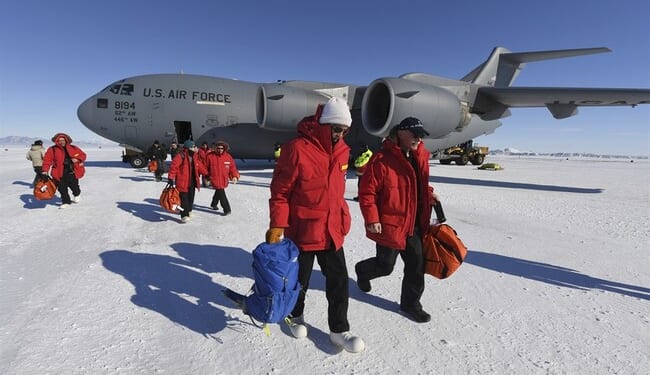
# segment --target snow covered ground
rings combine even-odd
[[[398,313],[398,303],[402,273],[400,260],[393,275],[373,281],[370,295],[360,292],[351,271],[349,318],[352,332],[366,340],[366,350],[358,355],[342,352],[329,342],[323,277],[316,264],[305,312],[310,335],[301,341],[290,337],[286,328],[273,324],[269,338],[219,292],[224,286],[245,293],[252,284],[251,251],[263,238],[268,225],[268,202],[271,163],[237,161],[242,173],[241,183],[227,188],[234,214],[224,218],[207,207],[213,190],[201,190],[196,197],[195,218],[186,225],[160,208],[157,201],[164,184],[154,182],[152,174],[121,163],[119,148],[88,149],[87,176],[81,180],[82,202],[59,211],[60,200],[35,201],[31,193],[32,169],[21,147],[0,150],[1,175],[0,278],[0,374],[554,374],[650,374],[650,161],[607,161],[547,158],[488,157],[487,162],[499,162],[504,171],[486,171],[431,162],[432,183],[441,197],[449,221],[471,250],[464,265],[448,280],[428,278],[422,305],[434,317],[429,324],[416,324]],[[357,262],[374,254],[374,244],[365,238],[360,210],[351,198],[356,195],[356,178],[350,173],[346,193],[353,216],[353,228],[344,245],[349,269]]]

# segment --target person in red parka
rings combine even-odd
[[[314,261],[316,258],[326,279],[326,295],[328,302],[328,322],[331,342],[351,352],[358,352],[366,348],[363,340],[349,332],[349,323],[347,317],[349,293],[348,286],[348,274],[343,247],[344,237],[350,231],[351,217],[344,196],[350,149],[343,139],[353,121],[346,101],[333,97],[323,106],[318,107],[315,115],[304,118],[298,125],[298,137],[283,145],[281,154],[275,167],[271,183],[270,214],[270,227],[265,237],[268,243],[279,242],[283,235],[295,242],[300,250],[298,259],[299,267],[298,279],[302,286],[298,300],[291,314],[285,319],[294,337],[301,338],[307,335],[303,312]]]
[[[58,133],[51,139],[54,144],[46,151],[43,159],[42,172],[46,177],[51,176],[55,181],[61,196],[62,202],[61,209],[68,207],[72,202],[79,203],[81,191],[79,185],[79,180],[84,176],[85,172],[84,163],[86,159],[86,153],[80,148],[71,144],[72,140],[70,136],[64,133]],[[69,194],[68,188],[72,191],[73,195],[72,200]]]
[[[230,181],[235,184],[239,181],[240,175],[238,171],[234,160],[228,151],[229,147],[227,142],[219,141],[214,144],[214,151],[207,154],[206,156],[210,182],[215,191],[210,205],[212,209],[217,210],[220,202],[224,210],[223,215],[225,216],[231,214],[231,207],[225,193],[225,189]]]
[[[427,133],[420,121],[412,117],[408,117],[392,128],[388,138],[383,141],[380,151],[376,152],[364,174],[359,191],[359,205],[364,218],[367,237],[376,242],[376,256],[362,261],[356,264],[357,284],[362,291],[367,292],[371,290],[370,280],[392,273],[398,254],[405,264],[401,290],[400,310],[415,322],[428,322],[431,318],[429,314],[423,310],[420,299],[424,291],[424,262],[421,237],[428,229],[432,208],[436,199],[429,184],[429,154],[421,140]]]
[[[181,201],[181,210],[180,214],[182,223],[188,222],[192,214],[195,193],[195,189],[200,190],[201,181],[200,176],[208,174],[207,170],[203,164],[196,155],[197,148],[193,140],[188,140],[184,142],[184,147],[173,159],[168,174],[169,183],[178,189]]]
[[[199,148],[198,147],[197,156],[199,160],[200,160],[203,165],[207,167],[207,158],[208,154],[212,152],[208,144],[208,142],[203,142]],[[202,185],[203,187],[207,187],[210,185],[210,181],[208,177],[209,176],[203,176],[202,179]]]

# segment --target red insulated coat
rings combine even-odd
[[[189,153],[186,149],[182,149],[172,160],[168,174],[168,178],[175,181],[177,190],[180,192],[189,192],[190,176],[190,162],[189,164],[190,157]],[[207,170],[195,153],[191,159],[194,165],[194,176],[192,176],[195,180],[195,188],[200,191],[200,176],[208,174]]]
[[[204,166],[207,165],[207,155],[211,152],[209,148],[205,149],[203,147],[199,147],[196,153],[199,159],[204,165]]]
[[[318,123],[323,106],[319,106],[316,115],[304,118],[298,125],[298,137],[283,145],[281,154],[276,164],[271,184],[271,197],[269,201],[270,215],[270,227],[285,228],[285,236],[295,242],[301,250],[308,251],[326,250],[333,245],[335,249],[342,249],[345,235],[350,231],[351,217],[344,196],[350,149],[342,138],[333,146],[331,139],[331,126]]]
[[[229,180],[235,178],[239,179],[240,175],[238,171],[234,160],[227,150],[228,146],[224,143],[225,151],[220,155],[217,151],[208,153],[206,157],[207,161],[207,167],[211,184],[216,189],[224,189],[228,186]]]
[[[85,175],[85,170],[84,163],[87,156],[79,147],[71,144],[72,140],[66,133],[59,133],[52,138],[54,143],[57,139],[62,136],[67,139],[65,149],[57,144],[54,145],[48,148],[44,156],[42,168],[43,172],[48,173],[56,180],[58,181],[63,177],[65,155],[66,151],[71,159],[77,159],[77,162],[73,162],[73,169],[75,178],[80,179]]]
[[[434,202],[433,191],[428,185],[429,177],[429,153],[422,142],[413,153],[419,169],[419,186],[416,179],[415,170],[396,144],[387,138],[383,143],[380,151],[376,153],[368,164],[359,188],[359,205],[366,224],[381,223],[382,233],[371,233],[366,230],[366,236],[380,245],[399,250],[406,249],[406,238],[413,235],[416,221],[416,213],[419,213],[420,233],[425,233],[428,229],[432,206]],[[421,198],[419,204],[421,205],[418,210],[417,194],[418,190]]]

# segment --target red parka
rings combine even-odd
[[[387,138],[382,144],[381,150],[374,155],[365,171],[359,190],[359,204],[366,224],[380,223],[382,227],[382,233],[371,233],[366,230],[366,236],[380,245],[399,250],[406,249],[406,238],[413,235],[416,221],[416,213],[419,213],[420,233],[426,233],[430,222],[431,208],[434,203],[433,190],[428,184],[429,178],[429,154],[422,141],[413,153],[419,169],[419,186],[416,177],[414,168],[404,155],[397,144]],[[419,211],[417,205],[418,189],[421,197]]]
[[[180,192],[189,192],[190,174],[190,156],[187,149],[182,149],[172,160],[168,174],[168,178],[175,181],[177,190]],[[208,174],[207,170],[195,152],[192,158],[194,166],[194,176],[192,176],[195,180],[195,188],[200,191],[200,176]]]
[[[344,198],[346,173],[347,173],[350,149],[342,137],[335,145],[331,142],[331,125],[322,125],[318,123],[323,107],[319,106],[315,115],[303,119],[298,125],[299,136],[282,146],[282,151],[275,168],[271,185],[271,197],[269,201],[270,215],[270,227],[285,228],[285,236],[295,242],[301,250],[308,251],[326,250],[333,245],[336,250],[342,249],[345,235],[350,231],[351,219],[348,206]]]
[[[212,151],[208,148],[199,147],[197,151],[196,150],[196,154],[201,162],[205,165],[203,166],[207,165],[207,155]]]
[[[206,157],[207,161],[207,167],[211,184],[216,189],[224,189],[228,186],[229,180],[235,178],[239,179],[240,175],[238,171],[234,160],[228,152],[229,146],[224,142],[217,145],[224,145],[224,151],[221,155],[217,151],[209,152]]]
[[[51,139],[55,144],[47,149],[43,159],[42,169],[44,173],[49,173],[55,180],[59,181],[63,177],[65,156],[66,150],[70,159],[75,159],[78,161],[73,163],[73,169],[75,178],[79,179],[83,177],[85,173],[84,163],[87,156],[79,147],[71,144],[72,140],[71,137],[64,133],[58,133]],[[60,137],[64,137],[66,140],[65,150],[56,142]]]

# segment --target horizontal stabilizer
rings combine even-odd
[[[501,58],[508,62],[520,64],[523,63],[570,57],[593,54],[600,53],[611,52],[610,48],[602,47],[592,48],[572,49],[560,50],[540,51],[516,53],[507,53],[501,54]]]
[[[489,58],[462,79],[464,81],[470,82],[481,85],[485,85],[497,87],[506,87],[510,86],[526,63],[539,61],[600,53],[611,52],[609,48],[603,47],[575,49],[522,52],[514,53],[502,47],[496,47],[492,52]]]

